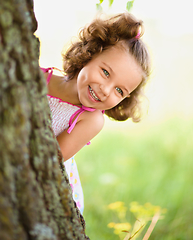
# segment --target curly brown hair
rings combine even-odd
[[[94,20],[91,24],[85,27],[80,31],[79,36],[79,40],[72,44],[70,48],[62,55],[63,59],[63,68],[65,73],[67,74],[68,80],[71,80],[94,56],[119,43],[122,43],[124,49],[130,53],[141,67],[143,72],[142,80],[138,87],[130,94],[130,97],[125,98],[117,105],[111,109],[105,110],[105,114],[111,118],[116,120],[123,121],[131,117],[134,122],[139,122],[141,115],[140,99],[143,94],[142,90],[150,74],[150,57],[147,49],[144,43],[140,38],[143,34],[143,22],[140,20],[136,20],[134,16],[128,13],[122,13],[108,19],[104,20],[99,18]],[[136,38],[139,32],[140,30],[140,36]]]

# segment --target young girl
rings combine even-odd
[[[104,118],[103,113],[116,120],[122,121],[132,117],[133,122],[139,121],[140,115],[139,100],[142,88],[145,84],[150,71],[150,64],[148,52],[141,38],[143,28],[142,21],[138,21],[130,13],[123,13],[106,20],[96,19],[92,23],[81,30],[79,36],[79,41],[73,43],[63,56],[63,63],[64,75],[61,77],[53,74],[53,68],[43,69],[48,85],[48,99],[52,115],[52,126],[60,146],[65,163],[65,165],[73,191],[73,197],[79,209],[83,212],[83,197],[82,190],[75,162],[73,156],[95,136],[99,133],[104,124]]]

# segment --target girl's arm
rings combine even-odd
[[[104,124],[104,118],[102,113],[100,110],[96,110],[93,112],[86,112],[86,111],[80,115],[79,119],[71,133],[67,133],[67,129],[60,134],[57,138],[58,143],[59,143],[64,160],[65,161],[72,157],[74,155],[84,146],[95,136],[99,133],[102,128]]]

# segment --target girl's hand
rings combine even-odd
[[[104,123],[104,118],[102,113],[100,110],[96,110],[93,112],[88,112],[86,111],[81,114],[74,128],[71,133],[67,133],[67,129],[63,132],[57,137],[57,140],[60,146],[61,150],[64,160],[65,161],[72,157],[73,156],[84,146],[94,137],[100,132],[103,127]]]

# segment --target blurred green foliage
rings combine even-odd
[[[129,11],[132,9],[133,5],[133,4],[135,0],[131,0],[127,2],[126,5],[126,10]],[[98,2],[96,5],[98,11],[102,10],[102,6],[100,5],[105,1],[103,0],[99,0],[99,4]],[[108,0],[109,2],[109,7],[111,7],[114,1],[115,0]]]
[[[167,240],[191,240],[193,235],[192,216],[193,209],[192,176],[193,163],[192,159],[193,153],[193,119],[184,119],[178,117],[149,124],[145,127],[141,128],[139,123],[139,130],[132,129],[132,125],[122,130],[109,129],[105,129],[92,141],[91,145],[84,148],[77,154],[76,158],[83,187],[85,199],[85,208],[84,215],[87,226],[87,233],[92,240],[114,240],[118,239],[106,225],[111,222],[116,222],[117,218],[108,208],[108,204],[118,201],[129,203],[136,201],[143,205],[148,202],[167,209],[164,219],[159,220],[152,233],[150,239],[158,240],[162,239]],[[133,224],[136,220],[131,213],[127,218],[127,222]],[[144,231],[148,230],[145,227]]]

